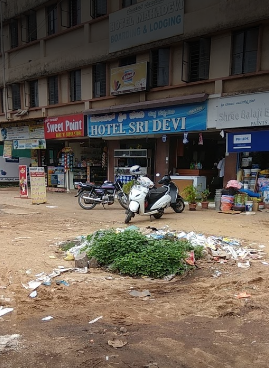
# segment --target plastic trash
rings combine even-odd
[[[48,321],[54,318],[52,316],[48,316],[43,318],[42,317],[42,321]]]

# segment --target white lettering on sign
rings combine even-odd
[[[125,125],[122,123],[112,123],[93,125],[91,124],[89,127],[89,136],[108,136],[138,134],[143,134],[161,132],[167,131],[171,133],[181,131],[186,129],[186,117],[181,118],[174,118],[154,119],[151,121],[146,120],[138,121],[131,121],[129,124]]]
[[[81,120],[77,121],[72,121],[66,120],[65,122],[66,132],[71,131],[77,131],[82,130],[82,122]]]
[[[234,135],[233,139],[233,143],[236,144],[240,144],[251,143],[251,134],[243,134],[239,135]]]
[[[47,131],[47,133],[56,132],[64,132],[64,127],[63,122],[61,123],[49,123],[49,121],[46,125]]]

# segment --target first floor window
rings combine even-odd
[[[94,65],[93,66],[93,97],[98,98],[96,97],[101,97],[106,96],[106,64],[104,63],[98,63]]]
[[[12,94],[12,108],[13,110],[17,110],[21,109],[21,103],[20,88],[20,84],[16,83],[17,84],[12,84],[11,88]]]
[[[73,101],[80,101],[81,99],[81,70],[70,71],[70,100]]]
[[[69,12],[70,20],[70,27],[77,25],[81,23],[81,0],[69,0],[69,8],[70,14]]]
[[[122,8],[128,7],[137,3],[137,0],[122,0]]]
[[[57,3],[52,5],[47,8],[47,31],[48,35],[51,35],[56,33],[57,31]]]
[[[169,85],[169,73],[170,53],[170,49],[168,48],[160,48],[162,49],[153,50],[151,56],[151,87],[159,87]]]
[[[11,48],[15,48],[19,46],[18,35],[18,20],[16,19],[12,19],[10,23],[10,46]]]
[[[58,103],[58,76],[52,76],[48,78],[48,101],[49,105],[59,104]]]
[[[37,40],[37,22],[36,13],[35,11],[31,11],[27,16],[27,32],[28,42],[34,41]]]
[[[257,27],[247,29],[238,31],[233,34],[232,55],[232,64],[231,73],[232,75],[248,73],[256,71],[257,63],[258,44],[259,30],[260,29]]]
[[[39,106],[38,95],[38,80],[34,80],[29,82],[30,100],[30,107],[35,107]]]
[[[103,16],[107,14],[107,0],[91,0],[91,17],[94,19]]]
[[[183,47],[182,72],[182,80],[186,82],[193,82],[201,80],[205,80],[209,78],[210,53],[210,48],[211,40],[206,38],[202,38],[198,40],[191,42],[184,42]]]

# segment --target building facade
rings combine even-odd
[[[2,151],[12,141],[12,156],[22,155],[22,150],[16,150],[13,140],[21,140],[21,147],[27,147],[34,151],[40,149],[28,139],[44,139],[46,143],[32,158],[33,152],[28,155],[33,164],[56,167],[65,147],[71,147],[74,167],[90,166],[94,175],[91,179],[89,171],[86,180],[103,179],[106,175],[113,180],[116,170],[124,177],[127,169],[132,163],[140,163],[153,178],[155,173],[172,171],[184,175],[188,174],[205,175],[209,183],[216,173],[213,168],[220,155],[226,152],[225,176],[226,181],[236,176],[239,163],[238,151],[230,150],[227,144],[228,134],[241,130],[265,130],[269,124],[264,116],[254,116],[255,124],[249,126],[240,114],[241,125],[233,124],[232,114],[238,113],[232,109],[226,112],[218,107],[222,100],[229,97],[228,103],[239,95],[250,95],[249,99],[255,99],[257,94],[264,93],[263,104],[267,101],[266,93],[269,89],[269,1],[228,0],[143,0],[63,0],[59,1],[25,0],[1,2],[1,58],[2,72],[0,76],[1,99],[0,108],[0,126],[9,130],[9,139],[2,137]],[[69,134],[66,127],[55,135],[23,134],[17,131],[26,126],[32,131],[56,118],[64,119],[66,115],[72,123],[76,114],[83,114],[84,131],[75,129]],[[30,145],[24,146],[26,139]]]

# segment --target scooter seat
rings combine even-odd
[[[153,203],[154,203],[160,198],[167,192],[167,189],[163,187],[159,187],[161,188],[154,188],[150,189],[148,196],[148,201],[150,207]]]

